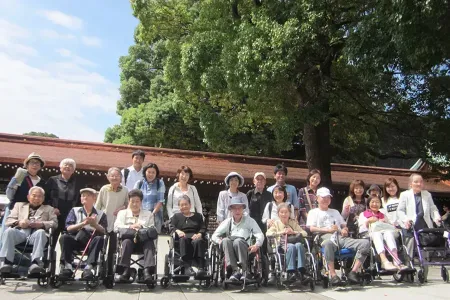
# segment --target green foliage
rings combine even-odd
[[[47,137],[54,138],[60,138],[54,134],[45,132],[36,132],[32,131],[30,132],[25,133],[22,135],[35,136]]]

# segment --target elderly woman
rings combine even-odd
[[[286,253],[286,269],[289,274],[288,279],[289,281],[293,281],[298,278],[301,282],[307,279],[305,264],[306,259],[305,254],[305,248],[301,242],[303,238],[307,236],[307,232],[302,229],[299,225],[298,222],[290,217],[292,213],[289,205],[285,203],[278,204],[278,212],[279,220],[275,221],[271,227],[267,230],[266,236],[271,237],[280,238],[280,246]],[[287,241],[287,250],[283,247]],[[289,236],[293,237],[293,240],[289,241]]]
[[[230,203],[232,198],[239,198],[246,207],[244,211],[244,215],[249,215],[249,207],[247,195],[237,190],[244,185],[244,179],[239,173],[235,172],[230,172],[226,177],[224,181],[228,189],[220,192],[218,197],[217,204],[217,221],[219,224],[224,220],[231,217],[232,213],[228,209]]]
[[[54,232],[53,238],[54,246],[57,242],[60,234],[64,229],[67,216],[72,208],[75,207],[81,206],[80,190],[85,187],[81,179],[75,175],[76,163],[72,158],[64,158],[59,165],[61,174],[49,178],[46,183],[46,202],[55,208],[55,213],[58,217],[58,227]]]
[[[206,232],[206,229],[202,214],[191,211],[191,199],[186,195],[182,195],[178,201],[178,207],[180,208],[180,212],[173,215],[170,226],[172,232],[175,232],[179,240],[180,252],[181,258],[185,264],[185,271],[189,269],[192,262],[201,270],[195,275],[199,277],[206,274],[203,270],[205,266],[204,256],[206,249],[206,241],[203,239]]]
[[[14,206],[17,202],[21,202],[28,203],[27,197],[30,189],[34,186],[37,186],[43,188],[45,187],[45,181],[38,176],[38,172],[45,166],[45,162],[39,154],[33,152],[25,159],[23,168],[18,168],[15,175],[11,180],[8,185],[6,191],[6,197],[10,200],[9,204],[6,208],[2,222],[2,231],[6,228],[5,223],[10,213]],[[44,202],[45,205],[49,203]],[[0,246],[1,248],[1,241]]]
[[[105,185],[100,189],[95,206],[95,210],[102,210],[106,214],[108,227],[107,232],[109,233],[108,262],[108,269],[111,275],[112,270],[113,256],[116,250],[117,242],[116,236],[113,232],[114,224],[118,212],[126,208],[128,204],[128,189],[121,185],[122,178],[122,174],[120,169],[116,167],[112,167],[108,170],[107,177],[109,184]]]
[[[143,202],[142,206],[144,210],[152,211],[155,219],[155,226],[159,234],[163,223],[163,206],[165,202],[164,194],[166,190],[163,180],[159,178],[159,169],[157,165],[153,163],[150,163],[143,168],[144,179],[137,181],[134,187],[141,190],[143,194]]]
[[[176,213],[180,212],[180,210],[177,201],[182,195],[186,195],[193,200],[191,207],[192,212],[196,212],[202,214],[203,212],[202,204],[197,191],[196,186],[189,184],[193,179],[193,173],[191,169],[187,166],[181,166],[177,171],[176,179],[179,181],[170,187],[168,194],[167,205],[167,209],[168,217],[171,218]]]
[[[129,201],[128,208],[125,210],[119,211],[117,218],[114,224],[114,231],[120,233],[122,229],[130,229],[137,232],[140,229],[152,227],[154,226],[154,218],[152,212],[141,209],[143,197],[141,190],[133,189],[128,194]],[[122,240],[121,258],[118,265],[123,267],[123,271],[120,277],[120,281],[128,281],[130,277],[130,267],[131,255],[137,248],[142,247],[144,254],[144,281],[149,283],[152,279],[152,275],[155,274],[155,246],[154,241],[150,239],[143,242],[134,243],[134,238],[126,238]]]
[[[371,196],[368,201],[368,206],[367,210],[361,213],[358,220],[359,222],[359,232],[362,237],[366,237],[370,234],[377,253],[379,255],[381,262],[381,268],[385,270],[403,270],[407,268],[400,260],[397,251],[397,247],[394,235],[395,231],[395,227],[391,225],[387,217],[380,211],[381,205],[381,199],[377,196]],[[389,252],[393,258],[393,264],[388,260],[385,253],[385,242]],[[382,223],[386,223],[381,225],[384,230],[379,230],[375,227]]]

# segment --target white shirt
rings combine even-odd
[[[168,216],[170,219],[176,213],[181,212],[178,205],[178,201],[181,196],[185,194],[189,197],[191,202],[191,212],[195,212],[203,214],[203,210],[202,206],[196,187],[192,185],[188,184],[188,191],[185,193],[180,189],[178,182],[171,186],[168,193],[167,204],[166,204]]]
[[[275,221],[280,220],[279,216],[278,215],[278,207],[275,201],[274,201],[267,203],[263,213],[262,220],[263,223],[266,224],[268,219],[274,220]],[[290,218],[295,220],[294,206],[291,204],[289,204],[290,208]],[[270,203],[272,203],[272,211],[269,215],[269,211]]]
[[[396,223],[397,219],[397,208],[399,204],[400,200],[396,197],[389,197],[387,203],[385,203],[383,198],[382,204],[383,208],[379,210],[386,216],[389,222],[390,223],[394,225]]]
[[[333,209],[329,209],[325,211],[318,209],[320,208],[316,208],[309,211],[307,219],[306,226],[312,226],[320,228],[331,228],[331,226],[335,224],[339,227],[346,223],[341,215],[337,210]]]
[[[126,184],[125,183],[125,177],[124,170],[121,171],[122,175],[122,181],[121,183],[122,185],[127,187],[130,192],[134,187],[135,183],[139,180],[143,179],[142,167],[141,170],[139,172],[135,170],[133,166],[131,166],[127,168],[129,171]]]

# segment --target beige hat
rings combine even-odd
[[[94,195],[98,194],[97,193],[97,191],[95,189],[91,188],[84,188],[80,190],[80,194],[82,194],[84,192],[89,192],[93,194]]]
[[[24,167],[26,167],[28,163],[31,159],[36,159],[40,161],[41,163],[41,167],[42,169],[45,165],[45,162],[40,155],[34,152],[30,154],[24,161]]]

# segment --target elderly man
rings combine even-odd
[[[247,205],[243,203],[240,198],[236,198],[231,199],[228,209],[232,214],[232,216],[221,223],[212,236],[212,240],[217,243],[222,245],[225,255],[227,267],[232,267],[232,274],[229,279],[233,281],[237,281],[243,279],[238,267],[238,262],[240,262],[243,273],[247,270],[248,262],[248,252],[254,253],[261,247],[264,241],[264,235],[255,220],[248,216],[243,215]],[[249,242],[252,234],[256,237],[256,243],[250,247]]]
[[[397,218],[401,227],[408,229],[410,229],[412,225],[417,230],[428,228],[433,228],[433,221],[437,224],[441,224],[441,218],[438,210],[433,201],[431,194],[427,191],[423,189],[423,177],[419,174],[411,174],[409,181],[410,189],[401,193],[400,196],[400,201],[397,210]],[[411,233],[410,235],[405,236],[406,246],[409,254],[412,258],[414,252],[415,242],[414,238]],[[426,282],[427,280],[428,270],[428,266],[424,266],[424,276]]]
[[[331,277],[331,283],[335,285],[339,284],[341,280],[335,270],[335,253],[338,249],[338,243],[340,248],[347,248],[356,251],[356,258],[351,271],[348,275],[349,281],[355,283],[359,282],[359,280],[357,272],[366,258],[370,253],[370,244],[369,240],[363,239],[355,239],[348,237],[348,229],[344,220],[341,215],[337,210],[329,208],[332,196],[328,188],[322,187],[317,190],[318,208],[313,209],[309,212],[306,225],[310,227],[311,232],[320,234],[320,239],[321,245],[324,249],[324,254]]]
[[[70,278],[73,274],[72,266],[74,250],[83,250],[86,246],[91,236],[94,235],[87,251],[88,255],[86,262],[86,266],[82,274],[82,278],[88,280],[93,279],[94,275],[92,270],[96,265],[98,256],[103,246],[104,240],[103,235],[106,231],[107,225],[107,216],[100,210],[95,210],[94,205],[96,194],[96,190],[89,188],[80,189],[82,207],[75,207],[71,209],[66,220],[66,230],[68,233],[61,236],[60,240],[61,252],[61,262],[62,272],[61,276]]]
[[[15,246],[29,239],[28,243],[34,246],[31,257],[32,263],[29,269],[30,274],[40,273],[44,271],[42,259],[44,255],[44,248],[48,240],[46,233],[49,229],[57,227],[57,218],[52,207],[48,205],[43,205],[45,193],[41,187],[35,186],[29,189],[28,196],[28,203],[21,202],[17,202],[6,220],[5,225],[10,228],[6,229],[2,236],[2,247],[0,251],[0,258],[4,258],[4,262],[0,270],[1,273],[10,273],[12,270],[12,265],[14,260]]]
[[[265,232],[266,228],[262,221],[262,218],[266,205],[272,201],[272,194],[265,189],[266,181],[266,175],[262,172],[256,172],[254,176],[253,182],[255,186],[255,188],[248,191],[247,196],[249,203],[249,207],[250,215],[258,224],[263,232]]]

